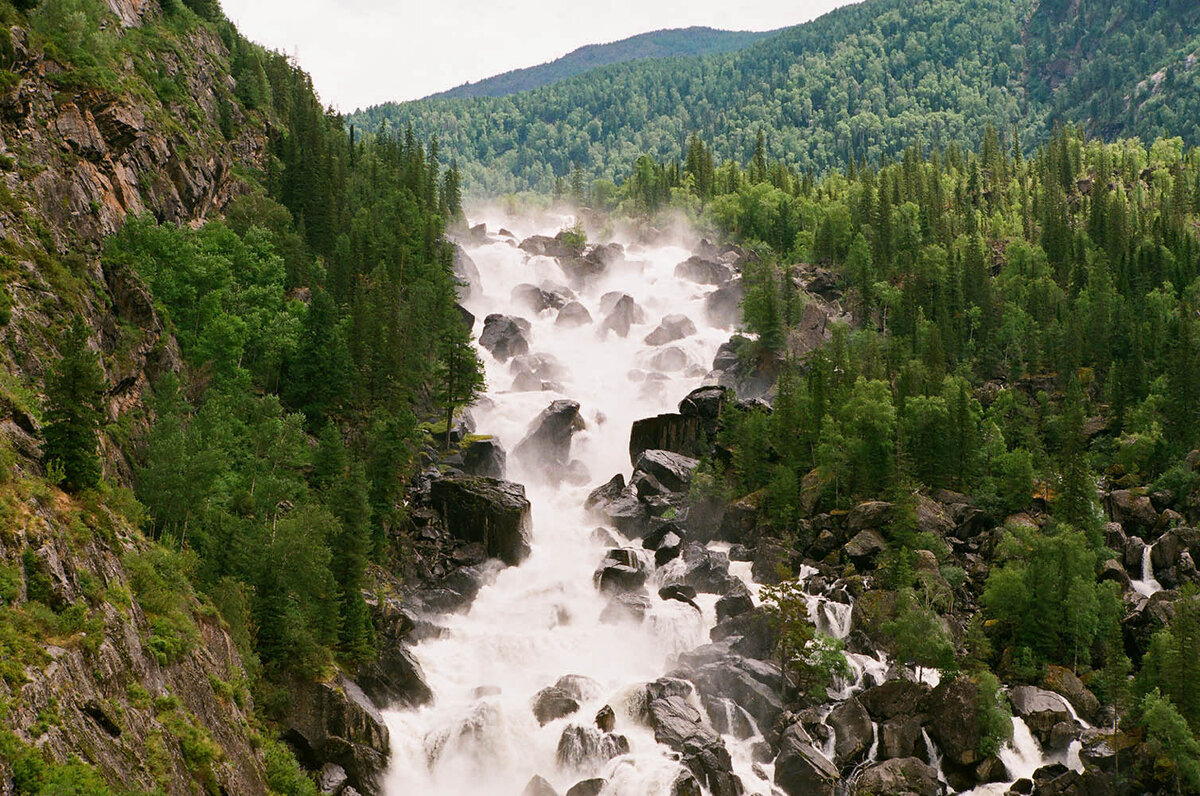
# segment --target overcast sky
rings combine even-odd
[[[331,0],[221,0],[226,13],[248,37],[271,48],[297,54],[301,65],[311,73],[322,100],[345,111],[393,100],[413,99],[514,69],[551,61],[585,44],[609,42],[652,30],[700,25],[735,30],[768,30],[806,22],[850,0],[612,0],[593,2],[586,0]]]

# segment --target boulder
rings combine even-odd
[[[313,770],[318,770],[331,763],[343,769],[346,784],[363,792],[372,793],[381,791],[390,753],[389,734],[382,716],[362,690],[352,681],[342,676],[329,683],[312,682],[304,678],[293,678],[289,684],[290,706],[284,721],[284,740],[292,747],[301,763]]]
[[[400,705],[413,707],[426,704],[432,700],[433,694],[427,683],[421,666],[408,649],[397,639],[386,644],[381,644],[375,660],[360,667],[356,675],[357,682],[378,708],[384,710]]]
[[[522,796],[560,796],[550,783],[539,775],[534,775],[526,786],[522,793]]]
[[[582,304],[576,301],[572,301],[561,308],[559,311],[555,321],[556,327],[573,328],[591,324],[593,321],[591,314]]]
[[[884,527],[891,521],[893,514],[893,504],[885,501],[868,501],[857,505],[850,511],[846,518],[846,529],[853,534],[866,529],[879,529]]]
[[[786,729],[780,739],[779,752],[775,760],[774,783],[789,796],[834,796],[838,791],[840,776],[838,770],[815,746],[799,722]]]
[[[685,603],[689,605],[699,612],[701,610],[695,601],[697,595],[696,591],[692,587],[680,584],[675,584],[662,587],[658,591],[659,598],[663,600],[673,600]]]
[[[554,686],[543,689],[536,694],[532,703],[532,711],[539,724],[543,725],[576,712],[580,706],[579,701],[564,689]]]
[[[767,730],[783,710],[781,695],[785,686],[779,667],[774,664],[734,655],[700,667],[692,672],[691,678],[701,695],[713,698],[728,698],[752,717],[758,728]],[[870,723],[868,718],[868,747],[870,742]]]
[[[917,753],[924,755],[925,751],[922,741],[920,720],[918,716],[904,715],[890,719],[879,725],[879,744],[878,757],[883,760],[910,757]]]
[[[570,257],[580,255],[582,248],[566,240],[561,234],[555,237],[535,235],[525,239],[519,244],[519,248],[534,256],[559,257]]]
[[[1154,530],[1158,520],[1158,513],[1154,507],[1150,497],[1132,490],[1123,489],[1112,491],[1108,497],[1108,506],[1114,521],[1119,523],[1127,533],[1132,531],[1144,536]]]
[[[548,390],[557,390],[561,388],[560,382],[569,372],[554,355],[542,353],[531,353],[513,357],[509,365],[509,371],[514,377],[512,389],[520,392]]]
[[[607,781],[602,778],[590,778],[577,783],[567,791],[566,796],[599,796]]]
[[[1121,591],[1123,592],[1129,589],[1131,584],[1131,578],[1119,560],[1115,559],[1108,559],[1101,566],[1101,570],[1097,578],[1100,582],[1109,581],[1117,583]]]
[[[1023,685],[1013,688],[1010,694],[1010,700],[1013,706],[1014,714],[1021,717],[1029,727],[1032,733],[1044,743],[1048,741],[1053,728],[1058,722],[1072,722],[1070,709],[1063,697],[1056,693],[1032,686]]]
[[[656,740],[681,753],[681,761],[714,796],[737,796],[742,793],[741,781],[732,773],[732,761],[721,737],[713,728],[703,722],[701,715],[686,699],[692,688],[685,682],[663,677],[646,687],[647,718]]]
[[[892,759],[867,767],[859,777],[856,784],[856,794],[912,794],[916,796],[938,796],[941,791],[937,770],[913,756],[905,758]]]
[[[615,726],[615,712],[611,706],[605,704],[597,713],[595,717],[595,725],[602,731],[606,733],[611,733]]]
[[[1051,665],[1047,667],[1043,683],[1046,688],[1059,694],[1066,698],[1081,717],[1088,721],[1094,722],[1097,718],[1100,707],[1100,703],[1098,699],[1072,671],[1060,666]]]
[[[700,284],[720,286],[729,282],[734,278],[734,271],[729,265],[711,260],[698,256],[692,256],[687,260],[677,265],[674,270],[675,278],[691,281]]]
[[[633,488],[626,486],[623,474],[618,474],[608,482],[590,493],[584,504],[586,510],[608,522],[628,537],[634,538],[643,536],[649,526],[649,515],[646,508],[639,500]]]
[[[875,721],[883,721],[900,716],[913,715],[919,712],[922,704],[931,690],[928,685],[905,679],[894,679],[877,686],[866,689],[856,697]]]
[[[505,450],[498,440],[492,437],[487,437],[472,440],[464,447],[462,452],[463,460],[462,469],[466,474],[496,479],[504,479],[506,475],[506,465],[507,455]]]
[[[826,721],[835,733],[835,754],[837,762],[843,767],[856,762],[864,756],[874,740],[874,728],[871,718],[864,707],[857,699],[852,697],[834,708]]]
[[[718,622],[746,613],[754,608],[753,598],[749,590],[741,580],[735,580],[729,590],[717,601],[715,609]]]
[[[607,315],[601,327],[601,333],[611,331],[621,337],[626,337],[632,325],[645,323],[645,313],[632,297],[625,295],[621,295]]]
[[[435,480],[431,485],[430,498],[432,505],[441,515],[447,530],[455,538],[483,544],[488,555],[510,565],[520,564],[530,553],[531,527],[530,505],[522,485],[490,478],[464,475],[446,477]]]
[[[657,350],[649,359],[649,367],[655,372],[661,374],[672,373],[684,370],[688,365],[690,360],[687,354],[682,348],[672,345]]]
[[[559,768],[577,772],[590,772],[598,769],[609,760],[620,755],[628,754],[631,748],[625,736],[608,733],[598,728],[569,725],[562,733],[557,748],[556,757]]]
[[[1176,527],[1166,532],[1156,541],[1151,549],[1151,561],[1154,571],[1166,570],[1177,565],[1184,554],[1190,553],[1193,560],[1200,555],[1200,530],[1188,527]]]
[[[697,333],[697,328],[690,318],[681,314],[672,314],[664,317],[657,328],[644,338],[645,345],[660,346],[689,337]]]
[[[729,574],[729,560],[726,554],[708,549],[704,545],[694,542],[684,544],[681,554],[682,564],[674,563],[670,569],[664,571],[662,584],[684,583],[699,592],[715,594],[724,594],[731,587],[734,580]]]
[[[558,400],[551,403],[532,423],[526,435],[514,450],[515,455],[528,467],[539,470],[555,483],[561,480],[569,463],[571,440],[574,433],[584,429],[585,425],[580,413],[580,406],[576,401]]]
[[[690,486],[692,474],[700,461],[680,454],[664,450],[646,450],[640,454],[634,466],[635,472],[640,471],[649,474],[669,492],[686,492]]]
[[[974,681],[965,676],[944,679],[932,692],[926,701],[927,727],[930,735],[942,751],[944,761],[959,768],[976,766],[982,758],[977,751],[981,737],[978,716],[978,689]]]
[[[866,529],[859,532],[843,546],[843,553],[860,571],[872,568],[877,557],[886,550],[887,546],[883,538],[876,530]]]
[[[531,284],[525,283],[515,286],[510,294],[511,301],[515,304],[522,305],[536,313],[542,312],[549,309],[559,309],[566,305],[569,299],[563,294]]]
[[[483,330],[479,338],[480,345],[492,353],[497,360],[503,362],[514,356],[529,352],[529,337],[531,330],[529,322],[521,318],[492,313],[485,318]]]
[[[642,453],[649,450],[658,450],[676,453],[688,457],[702,454],[700,443],[701,421],[695,417],[686,417],[681,414],[663,414],[655,417],[636,420],[631,427],[629,449],[631,463],[635,463]]]
[[[742,324],[742,303],[744,296],[744,290],[741,278],[735,278],[717,288],[705,297],[705,313],[708,323],[715,327],[723,329],[734,329]]]
[[[719,622],[710,632],[710,639],[715,642],[730,640],[732,651],[744,656],[762,660],[769,658],[776,648],[779,637],[779,631],[768,610],[761,605],[751,610]]]
[[[594,585],[603,593],[618,593],[641,590],[647,579],[648,573],[638,552],[631,548],[618,548],[609,550],[593,575]]]

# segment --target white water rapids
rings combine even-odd
[[[715,618],[713,594],[697,597],[703,616],[682,602],[654,598],[655,584],[649,582],[654,608],[642,626],[602,624],[598,619],[607,601],[593,585],[592,576],[606,549],[591,536],[598,523],[581,508],[589,491],[618,472],[630,474],[628,446],[632,421],[670,411],[701,381],[726,333],[705,323],[703,298],[712,288],[674,278],[674,268],[692,253],[680,242],[642,247],[622,239],[628,258],[577,293],[594,322],[575,329],[557,325],[553,308],[535,316],[526,306],[514,306],[509,296],[516,284],[569,283],[554,258],[527,256],[512,240],[492,235],[486,244],[465,246],[481,274],[482,288],[465,306],[476,315],[476,336],[490,312],[524,317],[531,322],[530,353],[550,353],[562,363],[561,391],[515,392],[509,366],[481,350],[487,373],[487,396],[473,411],[479,433],[497,436],[509,452],[508,479],[525,485],[533,517],[532,555],[521,565],[503,570],[480,593],[467,613],[438,617],[448,633],[413,648],[436,698],[429,707],[385,713],[392,739],[393,759],[386,785],[387,796],[478,796],[482,794],[518,796],[535,773],[547,779],[561,794],[582,778],[607,777],[605,796],[666,796],[681,768],[625,710],[625,703],[638,688],[669,670],[672,655],[705,643]],[[587,428],[573,438],[571,453],[589,472],[587,484],[552,486],[511,454],[539,413],[559,397],[579,401]],[[591,726],[597,711],[607,703],[616,711],[616,733],[627,736],[632,750],[594,770],[561,771],[555,759],[558,742],[568,724]],[[595,679],[600,688],[576,714],[539,727],[530,708],[534,695],[566,674]],[[687,366],[669,373],[656,372],[649,360],[660,349],[642,342],[664,316],[679,313],[691,317],[699,333],[673,344],[687,353]],[[600,298],[612,289],[631,295],[644,310],[646,324],[634,325],[626,338],[597,334],[603,319]],[[485,217],[491,232],[505,226],[521,239],[532,234],[555,235],[567,219],[551,219],[547,223]],[[745,743],[726,738],[748,792],[771,792],[750,770]]]

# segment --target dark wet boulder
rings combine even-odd
[[[606,780],[602,778],[590,778],[577,783],[567,791],[566,796],[599,796],[606,784]]]
[[[422,668],[406,646],[397,640],[381,646],[378,655],[371,663],[361,666],[356,675],[356,680],[375,705],[382,711],[399,705],[417,706],[426,704],[432,700],[433,694],[426,682]]]
[[[543,689],[536,694],[532,703],[532,711],[539,724],[543,725],[555,720],[572,714],[579,710],[580,704],[578,700],[564,689],[554,686]]]
[[[761,606],[719,622],[710,632],[710,639],[715,642],[730,641],[733,651],[741,655],[761,660],[769,658],[776,648],[779,637],[778,629],[767,609]]]
[[[833,708],[826,722],[835,731],[835,755],[838,762],[843,768],[849,764],[857,762],[866,754],[874,739],[874,727],[868,712],[858,700],[852,697]]]
[[[522,793],[522,796],[560,796],[550,783],[539,775],[534,775],[526,786]]]
[[[595,725],[602,731],[606,733],[611,733],[615,726],[615,712],[611,706],[605,704],[597,713],[595,717]]]
[[[659,326],[644,338],[645,345],[660,346],[686,338],[697,333],[697,328],[690,318],[681,314],[672,314],[664,317]]]
[[[1127,533],[1134,533],[1145,536],[1155,529],[1158,521],[1158,513],[1154,507],[1151,498],[1134,490],[1122,489],[1111,492],[1108,497],[1108,506],[1114,521],[1120,524]]]
[[[462,452],[463,460],[462,469],[466,474],[471,475],[497,479],[504,479],[506,475],[506,467],[507,455],[505,450],[498,440],[492,437],[485,437],[472,440],[465,445]]]
[[[705,314],[710,325],[724,329],[733,329],[741,325],[743,317],[742,312],[742,303],[744,296],[743,284],[741,278],[736,278],[717,288],[705,297]]]
[[[564,257],[578,256],[582,251],[582,246],[577,245],[574,241],[566,239],[561,232],[558,236],[552,237],[541,235],[535,235],[525,239],[519,244],[519,248],[533,256]]]
[[[835,796],[841,778],[837,769],[814,744],[798,721],[784,731],[779,744],[780,750],[775,760],[774,783],[789,796]]]
[[[658,591],[659,598],[663,600],[673,600],[687,604],[699,611],[701,610],[695,602],[697,592],[689,586],[681,584],[674,584],[661,587]]]
[[[843,546],[843,553],[855,566],[860,571],[872,568],[876,559],[887,547],[886,543],[877,530],[867,529],[859,532]]]
[[[692,475],[700,461],[680,454],[664,450],[646,450],[640,454],[634,466],[635,471],[645,472],[654,477],[657,482],[670,492],[686,492],[690,486]]]
[[[362,792],[375,793],[381,790],[390,752],[388,731],[381,715],[363,691],[353,681],[340,677],[329,683],[312,682],[302,678],[293,678],[289,683],[290,706],[283,722],[285,740],[292,747],[301,763],[314,770],[318,770],[328,763],[340,766],[345,773],[347,785]]]
[[[534,312],[539,313],[549,309],[560,309],[568,303],[573,295],[568,289],[564,288],[557,290],[544,286],[539,286],[527,283],[523,283],[514,287],[510,294],[511,301],[515,304],[523,305]]]
[[[883,721],[899,716],[914,715],[919,712],[931,689],[927,684],[919,683],[906,679],[893,679],[882,684],[868,688],[857,695],[858,700],[874,720]]]
[[[648,685],[646,691],[648,721],[656,740],[681,754],[681,761],[714,796],[736,796],[743,792],[741,782],[732,771],[732,762],[721,736],[710,726],[703,722],[701,714],[686,700],[691,688],[686,682],[664,678]]]
[[[713,285],[722,285],[732,280],[735,274],[733,269],[729,265],[694,255],[687,260],[677,265],[674,270],[674,276],[678,279],[684,279],[698,284]]]
[[[634,538],[643,536],[649,527],[649,515],[645,506],[640,502],[634,489],[626,485],[623,475],[618,474],[605,484],[592,491],[585,502],[585,509],[594,515],[608,522],[628,537]]]
[[[784,686],[784,681],[779,669],[775,664],[735,655],[700,667],[691,673],[691,678],[702,695],[717,698],[727,698],[746,711],[752,717],[759,728],[768,729],[783,710],[781,696]]]
[[[556,751],[557,765],[562,769],[578,772],[585,772],[598,769],[609,760],[620,755],[629,754],[630,748],[627,738],[604,731],[596,727],[584,727],[570,724],[562,733]]]
[[[679,413],[686,417],[696,417],[714,423],[721,417],[728,390],[718,386],[708,386],[695,389],[682,400],[679,405]]]
[[[855,506],[846,517],[846,528],[852,535],[866,529],[878,530],[885,527],[891,522],[895,508],[892,503],[884,501],[866,501]]]
[[[718,622],[746,613],[754,608],[754,601],[748,588],[741,580],[735,580],[729,589],[716,603],[716,613]]]
[[[608,313],[601,327],[602,332],[611,331],[621,337],[627,336],[632,325],[642,324],[646,322],[644,311],[631,296],[621,295]]]
[[[625,623],[640,624],[653,607],[650,598],[644,594],[633,592],[621,593],[611,598],[600,615],[600,622],[607,624],[620,624]]]
[[[700,443],[702,425],[698,418],[684,416],[680,414],[664,414],[653,417],[636,420],[631,427],[629,450],[631,463],[635,463],[640,455],[647,450],[663,450],[686,456],[698,456],[703,454]]]
[[[590,324],[594,321],[590,313],[580,302],[572,301],[561,308],[558,313],[555,323],[557,327],[574,328]]]
[[[514,450],[515,455],[528,467],[539,470],[554,482],[561,481],[570,459],[571,439],[574,433],[584,429],[585,425],[580,413],[580,406],[576,401],[558,400],[551,403],[532,423],[525,437]]]
[[[715,594],[725,594],[731,587],[735,579],[729,575],[729,560],[726,554],[706,548],[704,545],[694,542],[684,544],[681,556],[684,565],[673,564],[673,569],[664,575],[663,584],[681,583],[691,586],[699,592]]]
[[[640,590],[644,586],[649,574],[645,565],[637,551],[631,548],[616,548],[608,551],[604,559],[595,572],[593,577],[596,587],[603,593],[618,593]]]
[[[483,330],[479,338],[480,345],[492,353],[495,358],[502,362],[512,357],[527,353],[529,349],[529,336],[532,330],[529,322],[521,318],[492,313],[485,318]]]
[[[1084,719],[1094,722],[1100,709],[1100,703],[1098,699],[1071,670],[1058,666],[1051,665],[1046,667],[1046,673],[1043,680],[1044,687],[1061,695],[1066,698]]]
[[[554,687],[560,689],[581,702],[594,698],[600,694],[600,685],[593,679],[583,675],[569,674],[561,677],[555,682]]]
[[[531,527],[530,504],[521,485],[491,478],[464,475],[443,477],[431,484],[430,503],[440,513],[447,531],[457,539],[482,543],[488,555],[510,565],[520,564],[530,553]]]
[[[879,725],[878,734],[879,742],[878,757],[882,760],[911,757],[919,753],[925,755],[919,717],[914,715],[905,715],[886,720]]]
[[[856,785],[856,794],[911,794],[915,796],[937,796],[941,791],[936,769],[914,757],[908,757],[889,760],[869,766],[859,776]]]
[[[512,387],[514,391],[523,392],[561,389],[561,381],[569,372],[555,356],[544,353],[529,353],[511,358],[508,371],[514,376]]]
[[[957,677],[944,679],[931,693],[926,701],[925,707],[928,718],[927,730],[942,751],[944,763],[948,764],[948,775],[954,774],[954,769],[972,768],[983,759],[978,750],[981,738],[980,724],[978,715],[979,696],[977,684],[969,677],[961,675]],[[964,787],[969,787],[973,782],[967,782]]]

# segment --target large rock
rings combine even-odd
[[[663,572],[662,581],[664,585],[679,583],[686,584],[701,593],[724,594],[731,588],[734,580],[729,574],[729,559],[725,553],[708,549],[704,545],[694,542],[684,544],[680,558],[682,562],[672,562],[671,567]]]
[[[922,743],[920,718],[916,716],[904,715],[890,719],[880,724],[878,730],[879,742],[878,757],[883,760],[910,757],[917,753],[926,754]]]
[[[618,593],[641,590],[649,575],[638,551],[630,548],[610,549],[594,574],[594,584],[603,593]]]
[[[401,705],[413,707],[426,704],[432,700],[433,695],[418,661],[414,658],[409,650],[398,641],[380,645],[377,659],[359,668],[356,678],[364,692],[368,694],[374,704],[382,710]]]
[[[527,434],[514,450],[515,455],[530,468],[539,470],[554,482],[560,481],[564,476],[570,457],[571,437],[585,427],[578,402],[567,400],[558,400],[553,402],[533,421]]]
[[[1113,520],[1121,524],[1125,531],[1145,535],[1154,529],[1158,521],[1158,514],[1149,497],[1131,490],[1122,489],[1111,492],[1107,499]]]
[[[687,260],[677,265],[674,271],[675,278],[691,281],[699,284],[714,285],[722,285],[731,281],[734,277],[734,271],[729,265],[711,260],[698,256],[692,256]]]
[[[738,616],[752,610],[754,606],[753,598],[749,590],[744,583],[736,579],[729,591],[718,600],[715,607],[718,623],[728,618]]]
[[[602,778],[590,778],[577,783],[567,791],[566,796],[599,796],[606,784],[606,780]]]
[[[310,769],[317,770],[330,762],[344,769],[348,785],[366,793],[381,792],[390,751],[388,730],[382,716],[362,690],[353,682],[342,676],[329,683],[312,682],[302,678],[293,678],[289,685],[290,707],[284,722],[284,738],[296,753],[299,760]]]
[[[631,538],[641,537],[649,528],[649,517],[646,507],[640,502],[634,489],[626,485],[623,475],[618,474],[605,484],[592,491],[585,502],[585,509],[614,526],[622,533]]]
[[[874,729],[871,718],[861,703],[853,697],[836,706],[829,715],[827,722],[835,733],[835,756],[840,766],[844,767],[861,759],[870,747],[874,738]]]
[[[614,305],[601,326],[601,332],[611,331],[621,337],[626,337],[632,325],[645,323],[645,313],[632,297],[627,295],[621,295]]]
[[[572,295],[562,291],[551,289],[546,286],[537,286],[532,284],[524,283],[514,287],[510,294],[510,298],[513,303],[523,305],[537,314],[548,309],[560,309],[572,300]]]
[[[641,624],[653,606],[649,597],[644,594],[635,592],[618,594],[611,598],[600,615],[600,622],[607,624]]]
[[[753,609],[719,622],[710,632],[710,639],[715,642],[729,640],[733,651],[744,656],[764,660],[772,656],[779,640],[779,630],[770,613],[764,606],[758,606]]]
[[[441,514],[449,534],[465,541],[483,543],[488,555],[510,565],[520,564],[529,555],[531,536],[531,506],[525,495],[524,487],[518,484],[478,476],[448,476],[434,481],[431,486],[430,497],[432,505]]]
[[[705,298],[705,309],[706,317],[710,325],[724,329],[734,329],[742,324],[742,303],[744,296],[744,290],[741,278],[736,278],[708,294]]]
[[[1072,705],[1080,716],[1089,721],[1095,722],[1100,706],[1099,700],[1074,673],[1064,667],[1051,665],[1047,667],[1043,683],[1045,687],[1065,697]]]
[[[656,481],[671,492],[686,492],[690,485],[692,474],[698,465],[698,460],[666,450],[646,450],[640,454],[634,466],[635,472],[640,471],[653,476]]]
[[[630,747],[627,739],[623,736],[606,732],[596,727],[584,727],[570,724],[562,733],[556,751],[556,758],[559,767],[564,770],[587,773],[597,770],[612,758],[629,753]]]
[[[919,712],[922,704],[931,690],[928,685],[905,679],[894,679],[865,690],[858,695],[858,700],[875,720],[882,721],[905,715],[913,715]]]
[[[580,303],[576,301],[572,301],[564,306],[560,309],[555,322],[556,327],[575,328],[591,324],[593,319],[589,311]]]
[[[773,664],[738,656],[733,656],[702,666],[691,673],[691,678],[702,695],[712,698],[727,698],[744,710],[753,718],[757,727],[764,731],[770,728],[775,719],[783,710],[781,698],[784,682],[778,667]]]
[[[779,744],[780,750],[775,760],[774,783],[789,796],[834,796],[838,791],[840,776],[836,767],[816,747],[799,722],[784,731]]]
[[[512,357],[527,353],[529,349],[529,336],[532,328],[529,322],[521,318],[492,313],[485,318],[483,330],[479,338],[480,345],[492,353],[497,360],[503,362]]]
[[[559,235],[554,237],[535,235],[524,240],[519,244],[519,248],[534,256],[559,257],[571,257],[580,255],[583,249],[572,242],[568,242],[560,232]]]
[[[498,479],[504,479],[506,475],[506,468],[507,456],[506,451],[497,439],[490,437],[471,440],[462,451],[463,461],[462,470],[469,475]]]
[[[534,775],[524,789],[521,796],[560,796],[550,783],[539,775]]]
[[[714,796],[739,796],[743,791],[740,780],[732,773],[732,761],[721,737],[712,727],[704,723],[700,713],[686,699],[691,689],[686,682],[664,678],[648,685],[646,691],[648,721],[656,740],[681,753],[683,763]]]
[[[672,314],[664,317],[657,328],[644,338],[645,344],[652,346],[659,346],[689,337],[697,333],[697,329],[694,323],[687,316],[679,314]]]
[[[512,389],[519,392],[550,390],[562,391],[560,382],[569,372],[555,356],[544,353],[530,353],[513,357],[509,365],[509,371],[514,377]]]
[[[870,766],[861,773],[856,784],[856,793],[877,795],[882,794],[912,794],[916,796],[937,796],[941,791],[936,769],[914,757],[893,759]]]
[[[887,547],[886,543],[882,537],[876,530],[867,529],[859,532],[843,546],[843,554],[860,570],[868,569],[873,566],[876,559]]]
[[[892,503],[884,501],[868,501],[857,505],[848,513],[846,520],[846,526],[848,531],[853,534],[865,529],[879,529],[885,527],[892,519],[894,507]]]
[[[532,711],[539,724],[543,725],[576,712],[580,707],[580,703],[577,698],[565,689],[554,686],[543,689],[536,694],[532,703]]]
[[[978,751],[981,735],[978,714],[978,687],[967,675],[944,679],[931,693],[926,703],[929,733],[942,751],[944,761],[959,768],[976,766],[982,758]]]
[[[698,456],[702,454],[700,443],[700,432],[702,427],[699,417],[686,417],[681,414],[664,414],[654,417],[636,420],[631,427],[629,449],[631,463],[635,463],[643,452],[650,450],[668,451],[686,456]]]
[[[1021,717],[1033,733],[1044,743],[1049,740],[1051,731],[1056,724],[1072,721],[1070,709],[1065,699],[1058,694],[1032,686],[1019,686],[1012,689],[1010,698],[1015,714]]]

